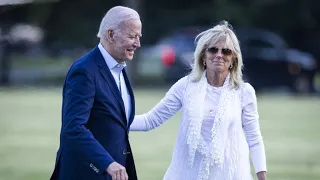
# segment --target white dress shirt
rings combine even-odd
[[[219,100],[220,95],[222,88],[220,87],[215,87],[208,85],[207,90],[206,96],[205,98],[204,115],[202,123],[201,133],[203,137],[207,143],[211,141],[212,140],[211,133],[212,133],[211,130],[214,122],[214,118],[216,113],[217,107]]]
[[[111,72],[118,87],[119,91],[121,90],[121,94],[122,98],[125,108],[126,116],[128,122],[129,118],[131,110],[131,100],[130,95],[127,89],[126,85],[122,71],[126,66],[126,63],[118,63],[104,48],[100,42],[98,46],[98,47],[104,58],[106,63],[108,66]]]

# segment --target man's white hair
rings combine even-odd
[[[131,19],[140,19],[140,17],[138,13],[133,9],[127,7],[121,6],[115,6],[108,11],[103,18],[100,25],[99,31],[97,35],[98,38],[102,38],[104,37],[106,32],[111,29],[114,30],[120,29],[119,28],[119,26],[124,22]]]

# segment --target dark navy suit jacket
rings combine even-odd
[[[135,106],[134,95],[125,70],[123,72],[126,85],[131,98],[131,112],[129,120],[127,120],[123,103],[120,92],[112,75],[98,47],[75,62],[71,67],[66,77],[63,89],[62,118],[62,125],[60,137],[60,146],[57,155],[55,168],[51,178],[53,180],[111,180],[111,176],[105,172],[106,168],[114,161],[125,166],[130,180],[137,179],[136,172],[130,145],[128,140],[129,126],[134,118]]]

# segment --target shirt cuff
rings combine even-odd
[[[267,171],[266,162],[266,156],[265,152],[264,143],[262,142],[259,143],[250,148],[250,152],[252,163],[254,167],[255,173],[261,172],[262,171]]]

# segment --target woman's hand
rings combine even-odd
[[[260,172],[257,173],[258,180],[266,180],[266,171],[262,171]]]

